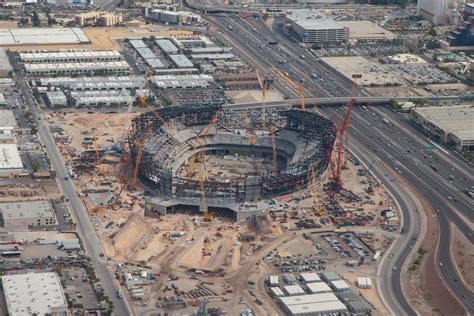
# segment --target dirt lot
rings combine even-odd
[[[226,91],[226,95],[230,98],[236,103],[246,103],[259,102],[263,102],[262,92],[258,90],[246,90],[242,91]],[[267,102],[283,100],[283,96],[279,92],[275,90],[265,91],[265,101]]]
[[[474,289],[474,270],[471,269],[474,265],[474,248],[470,242],[467,239],[464,234],[462,234],[456,226],[452,225],[451,228],[453,231],[452,247],[453,261],[457,263],[458,270],[460,273],[464,281],[470,289]]]

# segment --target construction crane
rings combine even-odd
[[[148,139],[152,134],[153,130],[150,126],[147,131],[143,137],[140,141],[137,148],[137,155],[135,164],[134,169],[132,180],[130,184],[134,189],[136,187],[139,170],[141,163],[143,153],[143,149]]]
[[[305,90],[304,85],[305,79],[302,80],[300,84],[297,84],[290,79],[289,77],[279,70],[278,69],[274,69],[275,74],[277,75],[286,83],[296,92],[298,93],[300,101],[300,109],[305,112]]]
[[[356,79],[359,79],[363,76],[359,74],[353,74],[352,77],[352,86],[351,97],[347,111],[344,115],[342,125],[335,127],[337,128],[336,143],[336,162],[331,157],[330,164],[332,172],[331,180],[334,182],[336,190],[339,190],[342,186],[342,182],[341,173],[343,161],[343,155],[342,151],[347,150],[347,146],[348,132],[350,124],[350,117],[354,107],[356,100],[355,94],[357,86]]]
[[[316,174],[313,167],[308,174],[308,187],[309,195],[313,197],[313,210],[317,216],[324,216],[325,214],[324,210],[321,207],[319,201],[317,188],[316,181]]]
[[[201,207],[200,205],[201,210],[204,214],[204,220],[209,222],[213,220],[213,216],[208,212],[208,209],[206,200],[205,183],[206,179],[206,175],[205,174],[201,174],[199,177],[199,183],[201,195]]]
[[[263,79],[261,77],[259,74],[258,69],[256,73],[256,74],[262,94],[262,127],[266,129],[266,100],[265,102],[266,96],[266,91],[270,88],[270,84],[274,81],[273,80],[267,77]]]
[[[275,127],[272,127],[271,130],[272,148],[272,162],[273,172],[277,173],[278,172],[277,151],[276,142]]]
[[[255,145],[256,143],[256,136],[254,132],[251,120],[245,112],[245,110],[241,112],[241,113],[243,120],[245,126],[247,126],[248,142],[251,145]]]

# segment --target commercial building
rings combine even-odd
[[[71,97],[75,106],[78,107],[88,107],[92,106],[97,107],[103,107],[101,106],[112,107],[127,106],[131,104],[135,101],[135,97],[131,96],[130,92],[126,90],[108,90],[106,91],[81,91],[71,92]]]
[[[45,78],[38,79],[36,82],[39,86],[46,87],[49,85],[75,91],[118,90],[142,90],[147,82],[146,78],[139,76],[121,76],[117,77],[85,77],[73,78],[67,77]]]
[[[131,40],[130,43],[135,50],[145,61],[152,69],[159,68],[165,68],[165,66],[161,61],[147,45],[141,40]]]
[[[0,78],[10,77],[13,69],[11,64],[9,58],[4,49],[0,48]]]
[[[438,25],[446,23],[448,19],[448,14],[449,10],[450,0],[418,0],[417,5],[417,10],[418,14],[423,16],[426,19],[432,22],[436,25]]]
[[[94,25],[107,27],[116,25],[122,23],[122,14],[120,13],[103,12],[99,11],[94,11],[92,12],[82,13],[75,16],[74,18],[77,25],[84,26],[94,26]]]
[[[288,285],[283,288],[285,293],[289,296],[300,296],[306,294],[304,290],[298,285]]]
[[[201,15],[192,12],[186,11],[171,11],[159,9],[153,9],[150,14],[150,19],[158,22],[176,24],[183,24],[188,25],[201,21]]]
[[[62,108],[67,106],[68,102],[67,103],[67,98],[63,91],[59,90],[55,90],[57,91],[48,91],[46,94],[46,103],[48,107],[55,108]]]
[[[85,62],[103,62],[120,61],[124,59],[121,53],[115,50],[69,50],[67,51],[45,52],[19,52],[19,56],[22,62],[27,63],[52,63]]]
[[[54,210],[51,204],[45,200],[38,201],[21,201],[0,203],[0,215],[3,223],[3,227],[7,228],[22,229],[28,229],[29,227],[55,225],[56,223],[56,219]]]
[[[169,57],[174,64],[179,68],[190,68],[194,66],[194,65],[186,56],[181,54],[176,54],[178,55],[169,55]]]
[[[15,274],[2,276],[2,285],[7,309],[9,316],[42,315],[66,315],[68,305],[59,276],[54,272],[43,272],[41,273]]]
[[[472,151],[474,148],[474,106],[470,105],[460,105],[456,106],[428,107],[412,109],[411,118],[414,122],[429,133],[437,137],[442,141],[453,146],[460,151]]]
[[[317,273],[313,272],[309,272],[305,273],[301,273],[300,278],[301,276],[301,280],[305,283],[320,282],[321,280]]]
[[[32,76],[50,76],[61,75],[65,76],[74,75],[82,75],[86,74],[95,75],[107,75],[105,74],[122,75],[129,74],[130,68],[126,61],[116,61],[112,62],[83,62],[61,63],[34,63],[32,64],[28,63],[24,65],[27,75]]]
[[[308,288],[309,293],[314,294],[323,293],[327,293],[332,292],[331,288],[324,282],[313,282],[315,283],[310,283],[306,284],[307,290]]]
[[[155,42],[158,47],[165,53],[170,55],[173,54],[177,54],[179,51],[179,49],[175,46],[171,40],[167,39],[157,39]]]
[[[14,130],[17,125],[17,124],[14,113],[12,110],[0,110],[0,134],[3,133],[10,133]]]
[[[7,143],[3,144],[0,144],[0,178],[10,178],[17,177],[23,169],[23,164],[16,144]]]
[[[376,23],[371,21],[339,21],[338,23],[343,26],[349,29],[349,41],[361,43],[362,42],[370,42],[391,41],[397,38],[396,34],[383,28]]]
[[[231,53],[212,53],[208,54],[192,54],[191,57],[194,61],[194,59],[201,60],[226,60],[235,59],[235,55]]]
[[[9,46],[16,45],[14,46],[29,45],[42,45],[75,44],[85,44],[90,43],[88,38],[80,28],[18,28],[16,29],[0,29],[0,46]]]
[[[319,316],[334,315],[338,315],[343,314],[347,312],[347,308],[342,302],[338,301],[333,301],[329,302],[326,302],[307,304],[287,306],[286,310],[288,316]]]
[[[319,12],[315,10],[295,10],[286,16],[285,21],[285,26],[288,27],[290,32],[300,41],[304,43],[323,45],[342,42],[347,42],[349,38],[349,28],[344,26],[337,22],[323,15]]]
[[[213,80],[213,76],[201,74],[203,75],[169,75],[153,76],[151,79],[152,83],[158,88],[166,89],[167,88],[204,88],[208,87]]]

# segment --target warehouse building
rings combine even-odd
[[[11,64],[9,58],[4,49],[0,48],[0,78],[10,77],[12,73],[13,69]]]
[[[305,273],[301,273],[300,277],[301,277],[302,282],[306,283],[319,282],[321,281],[321,279],[318,275],[317,273],[313,272],[309,272]]]
[[[56,219],[54,210],[51,204],[48,201],[42,200],[40,201],[21,201],[0,203],[0,213],[3,225],[3,227],[13,229],[28,229],[37,226],[47,226],[56,224]]]
[[[271,295],[275,298],[283,297],[284,295],[283,291],[278,287],[270,287],[269,290]]]
[[[186,50],[189,50],[191,54],[209,54],[226,53],[230,53],[232,50],[232,48],[228,47],[192,47]]]
[[[130,40],[130,43],[139,55],[140,57],[144,59],[147,64],[153,69],[161,68],[165,68],[165,66],[161,61],[154,53],[143,41],[144,40]]]
[[[14,113],[12,110],[0,110],[0,133],[12,133],[13,131],[17,126],[17,124]]]
[[[60,279],[57,273],[53,272],[44,272],[40,273],[16,274],[2,276],[2,282],[3,292],[8,313],[11,316],[38,315],[66,315],[68,305],[66,299]]]
[[[268,285],[271,287],[277,287],[279,284],[279,280],[278,276],[274,275],[273,276],[269,276],[268,281]]]
[[[174,64],[179,68],[190,68],[194,66],[194,65],[186,56],[181,54],[176,54],[178,55],[169,55],[169,57]]]
[[[71,44],[86,44],[90,43],[88,38],[80,28],[19,28],[15,29],[0,29],[0,46],[9,46],[16,45],[14,46],[31,45],[42,45],[40,46],[48,45]]]
[[[67,106],[68,105],[67,98],[64,93],[63,91],[59,90],[55,91],[49,91],[46,93],[45,100],[48,107],[53,108],[62,108]]]
[[[87,77],[73,78],[67,77],[45,78],[39,78],[36,82],[39,86],[46,87],[49,85],[75,91],[89,91],[104,90],[142,90],[145,86],[147,79],[140,76],[120,76],[118,77]]]
[[[368,289],[372,288],[372,283],[371,278],[365,277],[358,277],[357,282],[357,286],[362,289]]]
[[[132,105],[136,98],[124,92],[120,94],[113,94],[107,95],[103,94],[94,96],[90,96],[86,95],[78,96],[73,97],[74,103],[76,107],[122,107]]]
[[[204,88],[208,87],[213,80],[213,76],[202,74],[200,75],[169,75],[153,76],[151,79],[152,83],[158,88],[166,89],[167,88]]]
[[[280,300],[283,306],[287,306],[300,305],[325,302],[329,302],[340,301],[334,293],[321,293],[319,294],[300,295],[296,296],[282,297]]]
[[[23,164],[16,144],[8,143],[0,144],[0,178],[15,178],[20,174],[23,169]]]
[[[341,280],[340,276],[336,273],[331,271],[325,271],[321,273],[321,277],[324,281],[328,282],[332,281]]]
[[[326,302],[307,304],[287,306],[286,310],[288,316],[318,316],[337,315],[342,314],[347,312],[347,308],[342,302],[338,301],[333,301],[329,302]]]
[[[290,285],[286,286],[283,288],[285,293],[289,296],[300,296],[306,294],[304,290],[298,285],[294,284],[296,285]]]
[[[331,287],[337,292],[341,292],[350,290],[350,286],[343,280],[336,280],[330,282]]]
[[[123,56],[119,52],[115,50],[99,50],[95,51],[91,50],[72,50],[70,51],[42,52],[19,52],[19,55],[22,62],[27,63],[58,63],[81,62],[104,62],[119,61],[123,60]]]
[[[209,54],[192,54],[191,57],[194,61],[194,59],[201,60],[229,60],[237,58],[231,53],[211,53]]]
[[[474,147],[474,106],[470,105],[460,105],[456,106],[426,107],[412,109],[411,118],[415,123],[429,133],[437,137],[442,141],[453,146],[459,151],[473,151]]]
[[[322,282],[313,282],[315,283],[310,283],[306,284],[306,286],[308,290],[309,293],[313,294],[324,293],[329,293],[333,291],[331,289],[326,283]]]
[[[285,24],[289,29],[289,30],[300,42],[311,44],[325,45],[334,43],[347,42],[349,38],[349,28],[344,26],[333,20],[323,15],[319,12],[315,10],[295,10],[286,16],[285,20]]]
[[[171,40],[167,39],[159,39],[155,40],[156,45],[165,53],[169,55],[173,54],[177,54],[179,51],[179,49],[175,46]]]
[[[61,75],[65,76],[76,75],[83,75],[87,74],[92,75],[112,75],[122,75],[129,74],[130,68],[126,61],[115,61],[113,62],[86,62],[78,63],[80,62],[64,63],[44,63],[24,64],[27,75],[32,76],[50,76]]]

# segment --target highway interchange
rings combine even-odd
[[[474,186],[473,167],[454,153],[435,145],[406,119],[386,108],[374,108],[367,111],[356,110],[352,116],[351,135],[348,148],[364,161],[369,153],[378,161],[395,172],[414,188],[432,207],[437,217],[440,230],[439,243],[436,259],[437,268],[448,289],[470,314],[474,312],[474,296],[461,280],[451,257],[451,223],[457,226],[470,241],[474,242],[472,230],[466,221],[473,222],[472,200],[462,192],[467,187]],[[243,19],[235,14],[219,14],[207,18],[217,32],[210,31],[216,38],[223,39],[237,51],[248,62],[265,74],[272,72],[276,68],[287,74],[295,82],[305,81],[306,96],[312,98],[349,97],[351,83],[348,79],[330,70],[295,42],[282,35],[278,28],[271,30],[258,18]],[[400,247],[393,247],[398,250],[393,257],[390,270],[387,263],[382,266],[380,275],[386,277],[387,288],[382,290],[390,309],[396,314],[415,314],[404,296],[401,281],[401,269],[418,238],[419,232],[419,219],[414,208],[415,204],[403,188],[393,188],[387,172],[382,175],[377,175],[399,201],[404,215],[405,236],[400,237],[405,243]],[[274,87],[288,97],[298,97],[291,86],[280,80],[275,80]],[[343,110],[332,107],[327,107],[321,110],[338,122],[342,121]],[[268,39],[276,33],[280,41],[278,45],[268,45]],[[392,123],[387,125],[381,121],[385,117]],[[411,246],[406,240],[412,239]],[[306,55],[303,60],[300,55]]]

